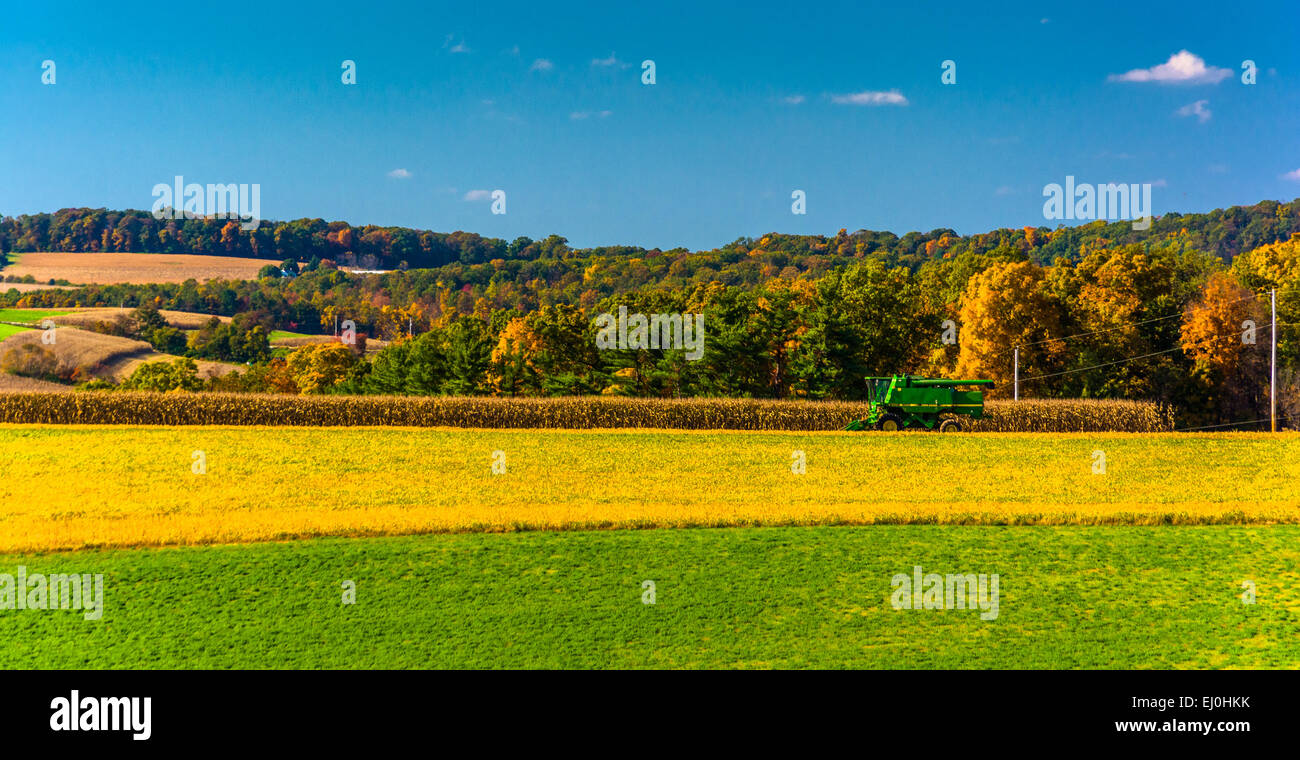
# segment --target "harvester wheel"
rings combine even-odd
[[[961,432],[963,428],[959,420],[953,419],[947,419],[942,421],[939,427],[939,432],[944,433],[954,433]]]
[[[903,422],[899,416],[892,414],[886,414],[880,418],[877,424],[877,429],[881,431],[890,432],[898,431],[903,429]]]

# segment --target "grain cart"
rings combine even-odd
[[[844,430],[863,430],[872,428],[884,431],[895,431],[907,428],[937,429],[941,432],[958,432],[962,430],[961,415],[979,419],[983,416],[983,387],[993,387],[993,380],[959,380],[915,377],[911,375],[897,375],[890,377],[866,378],[869,386],[870,413],[866,420],[852,420]]]

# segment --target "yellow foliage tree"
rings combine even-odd
[[[290,354],[287,360],[287,369],[302,394],[311,394],[323,392],[344,378],[349,370],[357,361],[356,355],[350,348],[340,343],[326,343],[301,347]]]
[[[1181,334],[1181,347],[1195,364],[1193,376],[1207,391],[1208,400],[1223,419],[1250,420],[1264,411],[1269,325],[1252,291],[1242,286],[1233,273],[1217,272],[1210,276],[1199,299],[1185,313]]]
[[[997,381],[992,396],[1010,396],[1013,373],[1013,348],[1021,345],[1020,366],[1022,377],[1049,372],[1058,366],[1063,350],[1059,342],[1042,342],[1061,336],[1060,305],[1053,299],[1046,285],[1045,269],[1031,262],[1011,262],[994,265],[969,279],[962,300],[960,312],[959,353],[955,373],[962,379],[988,378]]]

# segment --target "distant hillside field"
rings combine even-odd
[[[78,310],[51,318],[54,323],[61,326],[88,327],[100,322],[110,322],[120,316],[128,317],[136,310],[131,308],[91,308]],[[170,326],[185,330],[193,330],[201,328],[215,317],[222,323],[231,323],[231,317],[169,310],[162,310],[158,313]],[[9,314],[23,310],[8,310]]]
[[[175,357],[157,352],[149,343],[62,326],[56,330],[54,345],[43,345],[41,330],[23,330],[0,342],[0,357],[25,344],[32,344],[51,350],[62,369],[70,371],[80,367],[86,368],[90,376],[120,382],[126,379],[142,364],[153,361],[171,360]],[[235,369],[235,365],[201,360],[197,362],[200,377],[222,376]]]
[[[262,259],[184,254],[120,253],[62,253],[23,253],[17,263],[3,269],[4,276],[22,277],[30,275],[40,283],[52,280],[66,280],[75,284],[114,284],[181,283],[188,279],[203,281],[214,279],[256,279],[259,270],[271,262]],[[0,283],[0,292],[9,288],[10,283]]]
[[[0,292],[5,292],[12,289],[22,293],[44,290],[62,290],[75,289],[75,286],[52,285],[36,283],[22,283],[0,282]]]
[[[27,377],[14,375],[4,372],[0,372],[0,393],[37,393],[70,392],[74,389],[70,386]],[[0,341],[5,337],[4,326],[0,325]]]

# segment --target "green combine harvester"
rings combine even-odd
[[[994,386],[993,380],[961,380],[917,377],[910,375],[895,375],[891,377],[866,378],[869,386],[870,413],[866,421],[854,419],[843,429],[857,431],[871,429],[894,431],[910,428],[937,429],[941,432],[961,432],[962,426],[961,417],[982,418],[984,409],[982,388]]]

